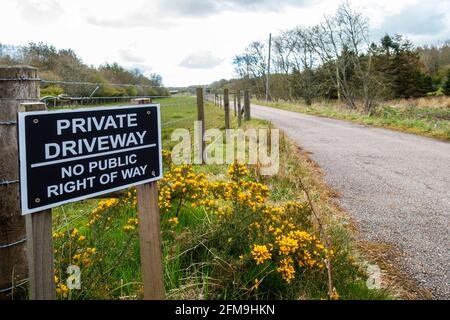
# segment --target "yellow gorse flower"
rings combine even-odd
[[[253,245],[253,250],[252,248],[251,254],[257,265],[262,264],[267,260],[271,259],[272,255],[266,245]]]
[[[169,223],[174,223],[172,224],[177,225],[179,224],[179,220],[178,217],[175,217],[171,218],[167,220]]]
[[[56,286],[56,293],[62,297],[65,298],[69,297],[68,296],[69,290],[67,286],[66,285],[62,283],[58,283]]]
[[[74,228],[72,232],[71,233],[71,237],[74,238],[78,235],[79,232],[78,229]]]
[[[293,259],[289,257],[290,258],[285,258],[281,260],[280,267],[277,268],[277,270],[281,275],[284,280],[288,283],[291,283],[292,281],[295,277],[295,269],[293,265]]]

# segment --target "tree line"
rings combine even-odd
[[[24,46],[18,46],[4,45],[0,43],[0,65],[12,65],[23,64],[30,65],[39,69],[40,77],[47,80],[67,81],[76,82],[87,82],[103,84],[94,94],[94,96],[109,97],[150,95],[169,95],[168,90],[162,87],[162,77],[154,72],[148,77],[144,76],[140,70],[136,69],[130,70],[125,68],[117,63],[106,63],[97,67],[85,64],[77,54],[71,49],[57,49],[53,46],[41,42],[37,43],[32,42]],[[90,96],[96,87],[91,85],[55,84],[47,84],[43,83],[41,86],[41,96],[52,95],[67,94],[71,96]],[[135,86],[120,87],[107,84],[130,84]]]
[[[427,46],[420,48],[415,48],[411,41],[401,35],[385,35],[378,43],[370,42],[369,20],[363,13],[356,10],[348,2],[341,4],[333,16],[325,16],[319,24],[309,27],[300,26],[280,32],[272,39],[270,86],[270,99],[296,100],[303,99],[308,106],[315,100],[332,99],[343,101],[351,110],[360,107],[370,113],[379,101],[397,98],[412,98],[433,95],[450,95],[450,41],[438,46]],[[260,41],[253,41],[242,53],[235,56],[232,63],[239,78],[231,81],[223,80],[211,84],[213,88],[228,86],[232,88],[250,88],[259,99],[266,96],[266,78],[268,70],[268,52],[267,43]]]

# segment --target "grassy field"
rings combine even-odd
[[[261,176],[258,166],[231,165],[175,166],[170,163],[169,153],[165,151],[165,177],[160,183],[161,228],[165,290],[168,299],[379,299],[393,298],[387,290],[369,290],[366,285],[366,261],[356,249],[350,222],[346,216],[335,204],[335,194],[323,183],[320,171],[299,148],[282,136],[280,147],[280,171],[276,176]],[[134,190],[130,190],[127,195],[119,199],[91,200],[69,204],[53,210],[57,292],[60,299],[138,299],[142,297],[142,286],[140,278],[140,262]],[[178,97],[161,100],[163,149],[168,150],[177,142],[170,141],[172,131],[176,128],[192,129],[196,114],[195,97]],[[207,103],[205,112],[207,128],[224,128],[223,111]],[[68,290],[65,284],[67,279],[66,268],[70,265],[81,266],[82,290]],[[327,257],[331,262],[331,279],[336,290],[330,297],[328,291]],[[252,120],[244,128],[268,128],[270,123]],[[324,234],[331,237],[331,247],[326,245]],[[309,202],[303,189],[304,184],[313,202]],[[232,126],[237,127],[236,118],[232,116]],[[311,203],[320,219],[314,217]],[[325,226],[322,230],[318,222]]]
[[[379,107],[370,115],[357,110],[352,110],[335,104],[327,103],[315,103],[311,106],[307,106],[300,102],[270,102],[254,100],[253,103],[313,115],[352,121],[359,123],[392,129],[426,136],[446,140],[450,140],[450,98],[446,97],[435,98],[434,97],[415,99],[390,101],[384,103]]]

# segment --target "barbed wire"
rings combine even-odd
[[[55,84],[78,85],[84,85],[101,86],[105,86],[128,87],[138,87],[161,88],[167,88],[162,86],[149,85],[145,84],[129,84],[107,83],[102,83],[82,81],[77,81],[55,80],[49,80],[38,78],[20,77],[15,78],[0,78],[0,81],[35,81],[50,84]]]
[[[29,279],[25,279],[21,281],[16,284],[14,284],[8,288],[0,289],[0,293],[1,293],[13,290],[14,289],[20,287],[29,282]]]
[[[153,99],[159,99],[168,98],[171,96],[103,96],[95,97],[97,96],[89,97],[81,97],[61,96],[49,96],[41,98],[41,101],[50,100],[72,101],[85,100],[114,99],[140,99],[144,98]]]
[[[56,84],[77,85],[84,85],[99,86],[103,86],[124,87],[137,87],[158,88],[164,88],[166,87],[160,86],[151,85],[139,84],[128,84],[106,83],[96,83],[94,82],[76,81],[52,80],[49,80],[39,79],[41,83],[52,84]]]
[[[22,239],[8,244],[0,245],[0,249],[11,247],[25,242],[27,241],[27,238],[24,238]]]
[[[0,121],[0,125],[16,125],[17,123],[17,121],[13,120],[9,121]]]
[[[41,79],[39,78],[33,78],[23,77],[20,77],[16,78],[0,78],[0,81],[41,81]]]
[[[19,183],[19,180],[6,180],[2,179],[1,181],[0,179],[0,186],[4,185],[9,186],[10,184]]]

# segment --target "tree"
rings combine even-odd
[[[314,47],[312,36],[313,30],[310,28],[302,28],[298,27],[292,31],[292,38],[290,45],[292,48],[293,66],[294,64],[293,77],[297,94],[303,98],[308,106],[312,104],[313,98],[317,96],[318,88],[318,84],[315,80],[315,68],[319,59]]]
[[[447,77],[444,87],[444,91],[445,95],[450,96],[450,68],[447,73]]]
[[[424,72],[425,66],[421,63],[419,54],[414,48],[413,44],[407,39],[400,35],[396,35],[392,37],[386,34],[381,40],[379,46],[374,45],[374,50],[377,60],[376,67],[383,75],[391,90],[393,98],[407,98],[424,96],[429,92],[433,91],[432,78]]]
[[[377,83],[373,73],[372,62],[372,54],[369,49],[369,28],[368,19],[360,12],[354,10],[347,1],[339,6],[337,13],[333,16],[325,17],[324,21],[313,28],[312,34],[313,40],[313,47],[320,58],[323,66],[328,72],[330,79],[334,82],[337,91],[338,99],[343,98],[349,108],[355,109],[357,99],[362,99],[364,108],[368,112],[373,108],[377,90],[374,89]]]
[[[292,30],[282,31],[278,36],[273,37],[272,42],[272,53],[271,64],[273,67],[273,71],[271,77],[272,79],[270,83],[270,94],[272,99],[278,100],[279,98],[288,99],[292,99],[292,87],[290,83],[290,73],[293,67],[292,58],[293,50],[294,48],[292,42],[296,40],[293,37]]]
[[[264,95],[266,87],[266,83],[265,79],[267,68],[266,46],[262,42],[256,41],[251,43],[245,50],[243,54],[234,56],[233,63],[235,65],[235,69],[236,73],[242,77],[248,80],[248,83],[254,84],[254,93],[258,96]]]
[[[117,63],[106,64],[98,68],[84,64],[72,49],[57,49],[53,46],[41,42],[37,43],[32,42],[25,46],[21,47],[7,46],[0,44],[0,63],[8,65],[21,64],[28,64],[40,69],[40,75],[43,79],[52,80],[58,80],[78,82],[91,82],[103,84],[100,89],[96,91],[95,95],[105,96],[136,95],[146,94],[147,92],[142,85],[147,86],[162,86],[162,79],[160,75],[154,73],[147,77],[142,74],[139,70],[128,70]],[[56,94],[62,90],[69,95],[78,96],[90,96],[96,87],[91,85],[71,84],[63,84],[56,86],[41,84],[42,94]],[[108,83],[130,84],[137,85],[134,87],[128,87],[128,90],[123,87],[111,86],[107,86]],[[159,95],[167,95],[168,91],[162,88],[151,88]]]

